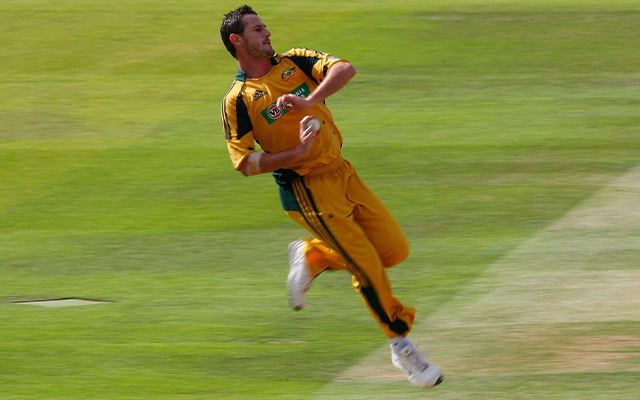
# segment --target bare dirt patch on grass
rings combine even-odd
[[[562,348],[556,349],[555,356],[547,364],[550,373],[573,372],[608,371],[624,369],[640,371],[640,364],[634,367],[625,365],[624,361],[636,359],[640,356],[640,336],[618,335],[599,335],[582,338],[577,338]]]
[[[640,333],[616,333],[617,329],[624,331],[637,330],[640,324],[630,323],[608,328],[606,324],[578,323],[574,324],[504,325],[459,328],[435,331],[428,335],[434,355],[439,358],[438,363],[448,374],[456,376],[507,376],[541,374],[583,373],[592,372],[640,372]],[[604,330],[606,334],[597,333]]]

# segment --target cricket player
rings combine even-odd
[[[232,165],[246,177],[269,172],[275,177],[284,211],[294,220],[314,235],[315,239],[303,238],[289,244],[290,268],[287,285],[291,307],[295,310],[303,309],[306,292],[314,278],[325,270],[344,270],[351,274],[354,288],[360,293],[366,306],[390,342],[393,364],[404,372],[412,384],[419,387],[430,387],[440,384],[444,377],[438,368],[424,359],[407,337],[415,317],[415,309],[406,307],[394,297],[385,270],[405,260],[408,255],[408,243],[400,227],[388,210],[358,176],[351,164],[341,157],[342,135],[325,103],[326,99],[346,85],[357,72],[349,62],[314,50],[295,48],[281,54],[275,52],[270,41],[271,33],[252,8],[246,5],[225,14],[220,30],[223,43],[239,65],[236,77],[222,103],[222,121]],[[256,149],[256,141],[262,150]]]

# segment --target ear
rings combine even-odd
[[[233,33],[230,35],[230,39],[231,43],[237,46],[241,45],[242,43],[242,38],[240,35]]]

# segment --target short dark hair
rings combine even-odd
[[[233,44],[230,40],[230,34],[242,34],[244,30],[244,25],[242,21],[242,16],[251,14],[256,15],[258,14],[248,5],[244,5],[224,15],[220,29],[221,38],[225,46],[231,55],[236,59],[236,50]]]

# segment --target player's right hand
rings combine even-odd
[[[313,116],[307,114],[300,122],[300,134],[299,132],[301,150],[303,150],[305,155],[308,154],[309,150],[310,150],[318,131],[315,131],[311,125],[307,126],[307,124],[310,120],[314,118]]]

